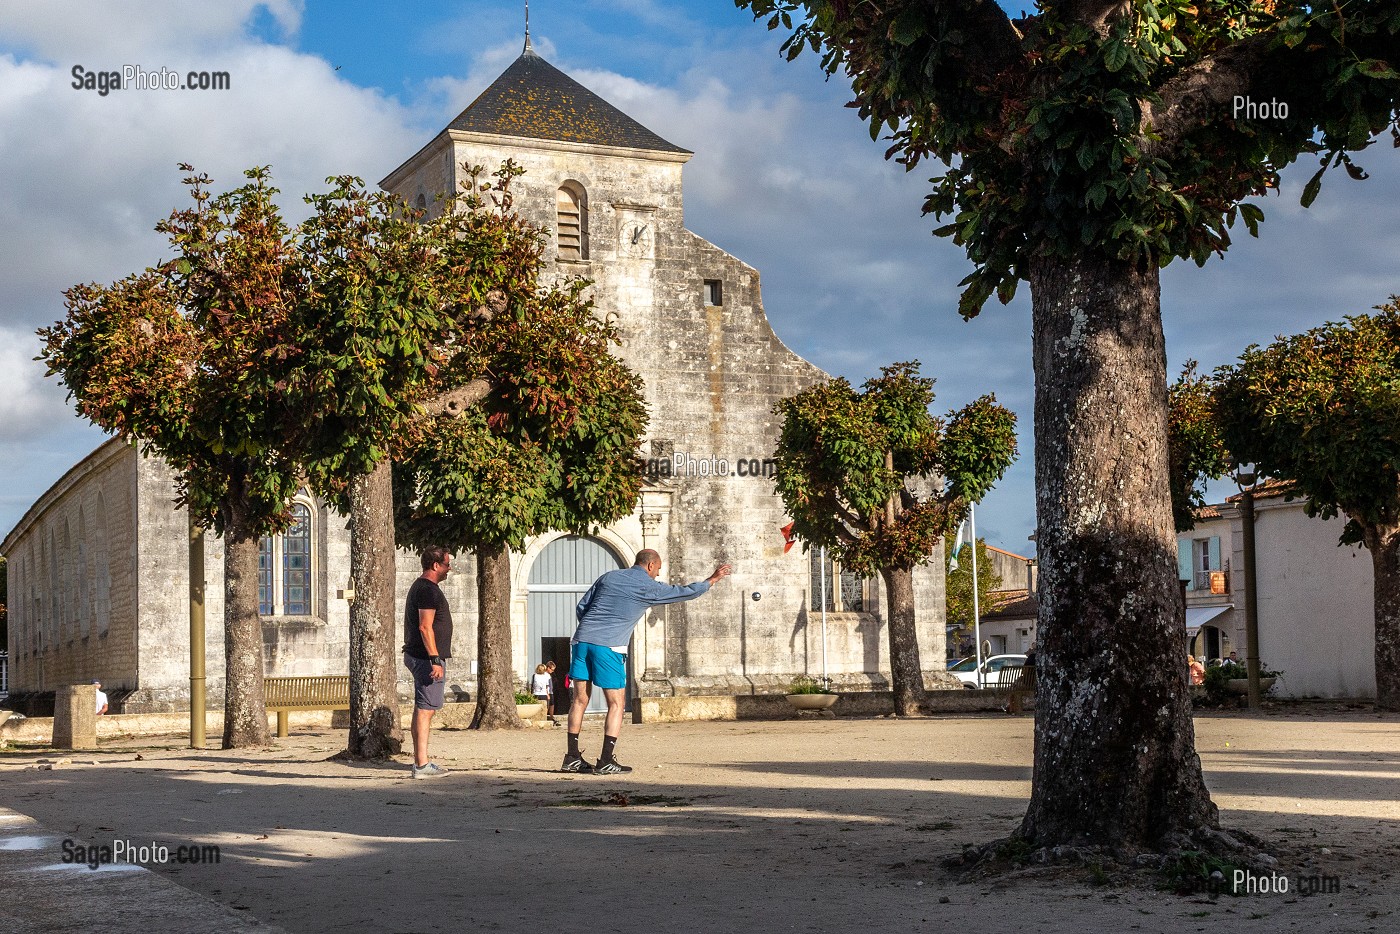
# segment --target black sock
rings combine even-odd
[[[609,736],[605,736],[602,749],[603,749],[600,761],[607,762],[613,761],[613,754],[618,737]]]
[[[572,757],[580,755],[579,742],[579,738],[580,734],[576,733],[568,733],[568,746],[567,755]]]

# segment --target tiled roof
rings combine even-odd
[[[982,614],[982,620],[1000,619],[1033,618],[1037,616],[1039,605],[1036,596],[1025,589],[995,592],[989,596],[994,601],[992,609]]]
[[[680,153],[690,152],[661,138],[547,62],[528,46],[519,58],[449,125],[449,129],[535,139],[551,140]]]
[[[1029,562],[1033,559],[993,546],[987,545],[986,547],[988,551],[996,552],[1021,561]]]
[[[1284,496],[1296,498],[1304,498],[1305,494],[1298,491],[1292,481],[1269,478],[1257,484],[1254,488],[1254,495],[1256,499]],[[1241,500],[1243,494],[1237,493],[1226,498],[1226,503],[1235,503]]]

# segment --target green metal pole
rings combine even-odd
[[[190,747],[196,749],[206,749],[205,723],[206,719],[205,642],[205,593],[204,534],[191,515],[189,526],[189,603],[190,637]]]

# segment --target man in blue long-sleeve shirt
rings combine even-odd
[[[577,628],[572,640],[573,657],[569,673],[574,687],[568,721],[568,750],[560,770],[570,772],[625,773],[632,769],[617,762],[613,755],[623,719],[626,677],[626,652],[633,629],[649,607],[695,599],[732,572],[729,564],[720,565],[706,580],[683,586],[664,585],[655,580],[662,566],[658,552],[647,548],[637,554],[635,566],[603,574],[576,605]],[[603,689],[607,705],[603,751],[595,767],[581,758],[579,735],[593,684]]]

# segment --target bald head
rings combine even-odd
[[[650,549],[643,549],[636,554],[635,565],[641,567],[654,579],[656,578],[659,573],[661,566],[661,559],[657,551]]]

